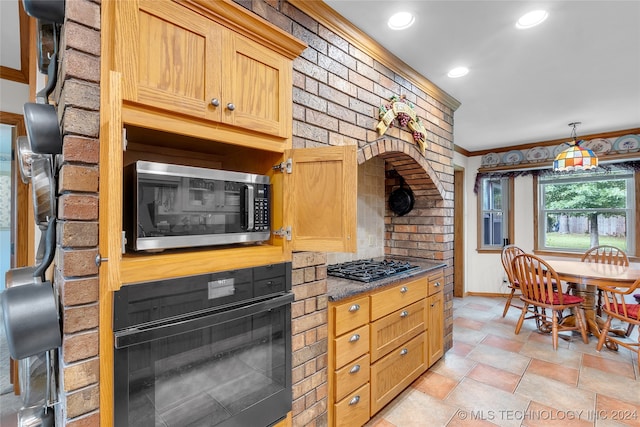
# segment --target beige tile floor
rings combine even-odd
[[[569,335],[571,341],[560,339],[558,351],[553,350],[550,335],[537,333],[534,320],[526,320],[519,335],[513,334],[520,311],[512,307],[502,319],[505,298],[473,297],[454,298],[454,346],[444,357],[371,420],[365,427],[460,426],[584,426],[640,426],[640,375],[638,371],[636,354],[624,348],[614,352],[604,348],[599,354],[595,349],[597,341],[592,335],[588,344],[584,344],[579,334]],[[634,330],[633,340],[637,339],[637,330]]]

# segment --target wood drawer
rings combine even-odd
[[[334,339],[335,359],[336,370],[342,368],[343,366],[369,352],[369,325],[365,325],[357,329]]]
[[[369,296],[365,296],[346,303],[337,304],[332,307],[334,313],[335,331],[335,336],[339,336],[351,330],[361,326],[369,322]]]
[[[427,356],[425,353],[425,334],[424,332],[405,344],[399,347],[372,365],[370,382],[371,386],[371,417],[381,409],[424,372],[426,366]]]
[[[374,322],[370,326],[370,348],[371,360],[375,361],[403,343],[425,330],[425,322],[426,318],[424,300],[421,300],[417,302],[394,312]]]
[[[417,279],[404,282],[385,290],[371,295],[371,321],[376,320],[417,301],[426,297],[427,289],[427,277],[422,277]]]
[[[349,427],[362,426],[369,420],[370,406],[370,386],[368,383],[349,395],[344,399],[335,404],[334,403],[335,422],[335,426],[340,427]]]
[[[338,401],[342,399],[348,394],[365,384],[369,382],[370,374],[370,358],[368,353],[360,358],[348,364],[342,368],[334,372],[335,401]]]
[[[435,293],[443,290],[445,284],[444,277],[444,271],[440,270],[438,273],[428,277],[428,295],[431,295]]]

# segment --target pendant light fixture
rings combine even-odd
[[[569,147],[557,155],[553,163],[553,170],[561,172],[570,171],[588,170],[596,168],[598,165],[598,158],[591,149],[581,147],[580,144],[585,141],[577,141],[576,132],[576,126],[582,123],[580,122],[568,123],[572,128],[572,134],[571,132],[572,141],[568,143]]]

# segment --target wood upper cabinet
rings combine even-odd
[[[271,27],[230,2],[218,1],[205,3],[189,1],[178,2],[167,0],[128,0],[116,2],[114,68],[123,74],[123,99],[152,108],[185,115],[214,124],[234,126],[249,132],[258,132],[284,139],[290,138],[292,100],[292,60],[305,46],[289,35]],[[234,19],[247,28],[257,28],[294,47],[292,52],[273,49],[272,43],[266,46],[251,39],[234,26]]]
[[[286,216],[291,226],[292,250],[296,251],[355,252],[357,245],[356,233],[357,209],[357,163],[355,146],[332,146],[328,147],[297,149],[290,152],[292,173],[288,175],[286,188],[288,197],[284,200]]]
[[[223,38],[222,64],[223,68],[220,101],[220,106],[215,108],[222,111],[222,120],[228,124],[281,137],[287,137],[287,123],[291,121],[292,113],[292,74],[290,61],[275,52],[267,50],[256,43],[242,36],[226,31]]]

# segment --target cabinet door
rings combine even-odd
[[[290,136],[292,109],[292,72],[291,61],[240,35],[227,31],[223,38],[222,92],[220,109],[225,123],[250,130],[270,134],[284,138]]]
[[[424,372],[427,356],[424,352],[424,347],[425,334],[423,333],[397,348],[392,352],[373,364],[371,366],[370,380],[371,390],[371,417],[392,400]]]
[[[444,345],[443,337],[444,329],[443,319],[444,315],[443,310],[443,292],[438,292],[427,298],[427,309],[429,322],[428,325],[428,364],[429,366],[433,365],[436,361],[442,357]]]
[[[289,156],[292,160],[292,173],[286,176],[288,195],[284,200],[286,217],[285,224],[292,224],[292,250],[299,251],[341,252],[355,252],[357,248],[356,234],[357,196],[357,163],[355,146],[333,146],[329,147],[290,150]]]
[[[123,99],[141,103],[151,107],[205,119],[220,121],[222,109],[211,106],[211,99],[220,93],[220,86],[221,26],[194,12],[173,2],[164,0],[129,0],[116,2],[117,16],[116,20],[114,60],[116,70],[123,74]]]

